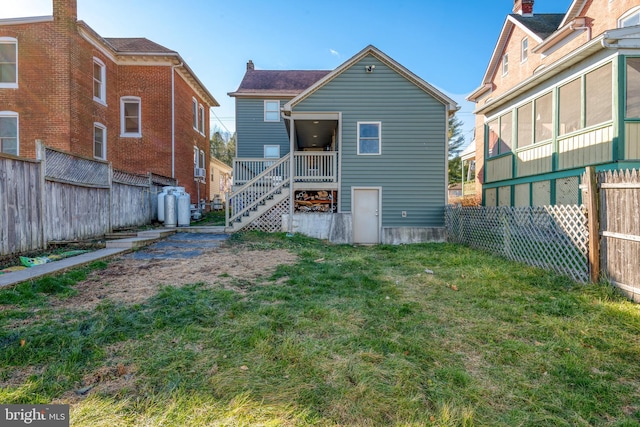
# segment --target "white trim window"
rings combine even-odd
[[[195,130],[198,131],[198,102],[196,98],[192,98],[192,125]]]
[[[203,105],[199,105],[199,132],[203,135],[205,135],[205,109]]]
[[[637,6],[624,13],[618,20],[618,27],[621,28],[640,25],[640,6]]]
[[[276,100],[264,100],[264,122],[280,122],[280,101]]]
[[[0,152],[17,156],[19,155],[19,140],[18,113],[10,111],[0,111]]]
[[[529,46],[527,37],[526,37],[522,39],[521,44],[521,62],[523,62],[527,61],[528,57],[528,50]]]
[[[357,122],[357,155],[381,155],[381,122]]]
[[[18,43],[17,39],[9,37],[0,37],[0,88],[18,88]]]
[[[93,100],[106,105],[106,66],[100,59],[93,57]]]
[[[142,137],[141,124],[141,101],[140,97],[133,97],[130,96],[121,98],[121,137]]]
[[[94,157],[98,159],[106,160],[106,151],[107,131],[106,127],[100,123],[94,123],[93,135]]]
[[[508,54],[505,54],[502,58],[502,75],[504,76],[508,74]]]
[[[280,158],[280,145],[264,145],[264,158],[267,159],[276,159]]]

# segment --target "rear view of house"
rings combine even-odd
[[[230,94],[236,101],[237,156],[234,162],[234,189],[229,202],[228,229],[255,228],[270,231],[284,229],[344,243],[395,243],[442,240],[444,236],[444,207],[447,201],[447,119],[457,108],[455,102],[373,46],[369,46],[332,71],[291,71],[257,70],[250,60],[246,73],[238,89]]]

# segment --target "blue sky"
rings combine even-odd
[[[78,17],[104,37],[145,37],[168,48],[178,51],[222,106],[213,109],[211,126],[234,131],[234,100],[226,95],[237,88],[245,72],[247,60],[252,59],[257,69],[333,69],[368,45],[372,44],[425,80],[445,92],[461,105],[458,115],[464,122],[465,139],[470,142],[473,132],[472,104],[464,102],[464,97],[479,86],[506,16],[513,8],[513,0],[325,0],[321,1],[293,0],[78,0]],[[0,0],[0,18],[52,15],[52,0]],[[535,0],[534,13],[565,13],[572,0]]]

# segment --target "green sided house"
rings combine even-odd
[[[369,46],[333,71],[289,70],[256,70],[251,60],[247,65],[247,71],[238,89],[230,94],[236,101],[237,156],[233,168],[234,183],[227,207],[227,230],[232,231],[243,229],[298,232],[338,243],[374,244],[379,243],[406,243],[444,240],[444,208],[447,202],[447,153],[448,117],[458,109],[454,101],[373,46]]]

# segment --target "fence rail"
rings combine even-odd
[[[565,206],[521,207],[466,207],[448,206],[445,210],[445,215],[449,241],[492,252],[512,260],[555,271],[580,282],[587,282],[589,278],[587,253],[588,237],[586,218],[583,207],[575,205]]]

